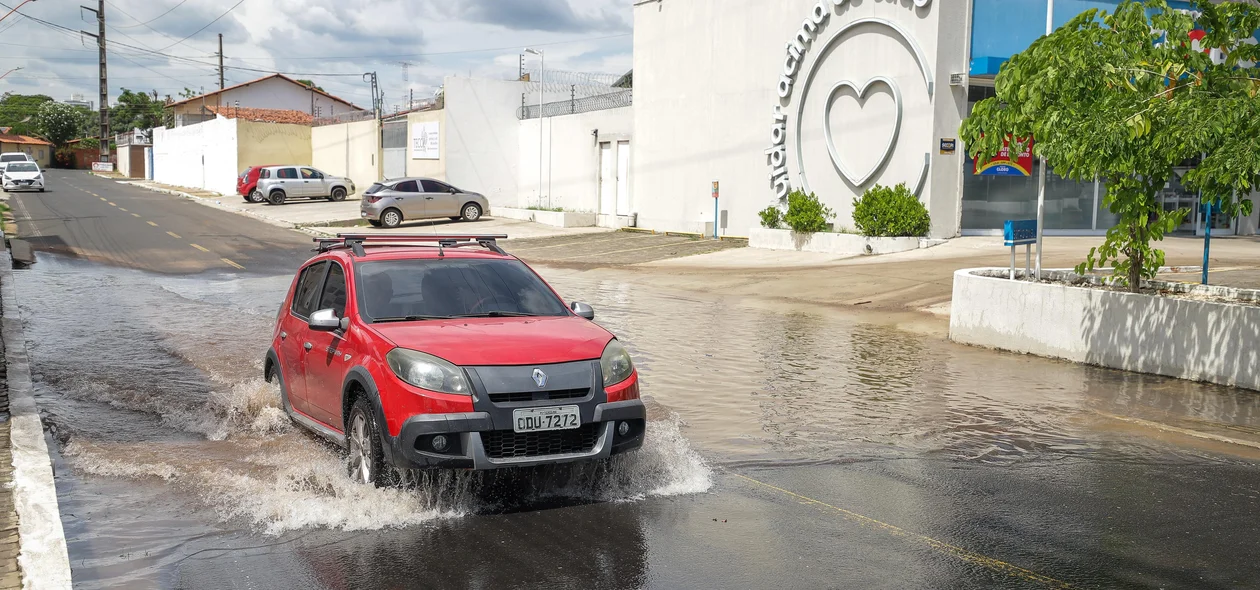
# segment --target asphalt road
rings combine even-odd
[[[48,191],[14,193],[11,203],[20,235],[36,249],[117,265],[163,273],[194,274],[211,270],[241,270],[270,273],[293,269],[310,254],[312,243],[310,237],[243,216],[227,214],[193,202],[123,184],[80,171],[45,170]]]
[[[1260,472],[1254,454],[1182,453],[1179,442],[1155,441],[1132,453],[1129,438],[1090,433],[1059,448],[1029,448],[1021,461],[998,461],[910,449],[802,459],[711,460],[714,484],[706,493],[603,502],[588,500],[542,502],[404,527],[350,532],[315,528],[274,538],[246,530],[190,542],[178,550],[188,553],[163,570],[160,585],[185,588],[768,588],[1260,588]],[[76,172],[48,171],[50,192],[19,195],[14,202],[20,232],[41,249],[103,263],[180,276],[219,270],[287,276],[309,254],[310,238],[236,215]],[[104,495],[135,499],[145,487],[164,498],[161,480],[118,480],[103,487]],[[99,559],[72,555],[77,581],[109,574]],[[1036,388],[1038,383],[989,383],[986,387]],[[101,555],[127,553],[126,547],[106,547]],[[775,411],[774,400],[765,400],[762,410]],[[146,519],[143,505],[130,519]],[[63,511],[85,509],[63,502]]]

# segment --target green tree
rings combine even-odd
[[[66,104],[54,102],[46,102],[41,104],[35,117],[36,127],[40,135],[57,146],[60,147],[68,141],[79,136],[83,126],[83,120],[86,116],[83,110]]]
[[[38,133],[35,118],[41,104],[54,101],[51,97],[44,95],[26,95],[6,93],[0,97],[0,126],[11,127],[10,134],[33,135]]]
[[[123,88],[114,107],[110,109],[111,129],[117,133],[124,133],[136,128],[146,131],[162,125],[165,104],[156,100],[156,91],[152,95]]]
[[[322,87],[316,86],[312,80],[302,79],[298,79],[297,82],[306,86],[313,88],[323,93],[324,89]]]
[[[1251,201],[1235,199],[1233,194],[1247,194],[1260,178],[1260,104],[1256,99],[1257,80],[1237,67],[1257,58],[1257,47],[1243,43],[1260,27],[1260,8],[1243,2],[1196,2],[1197,16],[1171,9],[1165,0],[1125,1],[1112,13],[1090,9],[1009,60],[995,79],[995,97],[979,102],[959,131],[973,157],[989,158],[998,152],[1006,136],[1035,137],[1034,151],[1061,176],[1079,181],[1106,180],[1107,191],[1102,203],[1120,218],[1100,247],[1093,249],[1077,269],[1079,273],[1112,263],[1114,278],[1136,292],[1142,278],[1152,278],[1164,262],[1164,253],[1150,245],[1181,224],[1189,210],[1165,211],[1159,195],[1176,166],[1207,156],[1185,180],[1191,189],[1203,191],[1205,200],[1219,200],[1225,212],[1251,214]],[[1215,64],[1209,55],[1190,50],[1191,31],[1207,31],[1202,46],[1223,48],[1229,53],[1223,63]]]

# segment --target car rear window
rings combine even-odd
[[[248,177],[253,169],[252,166],[251,168],[247,168],[243,171],[240,173],[239,177],[240,179],[244,179]]]
[[[455,260],[438,259],[382,261],[364,263],[356,266],[357,277],[356,282],[361,314],[368,320],[414,316],[460,317],[497,312],[543,316],[561,316],[569,314],[564,304],[535,273],[520,261],[509,259],[483,259]]]
[[[373,183],[364,193],[370,195],[375,194],[384,188],[384,185],[380,183]]]

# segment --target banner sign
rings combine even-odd
[[[114,172],[114,164],[111,162],[92,162],[92,170],[96,172]]]
[[[1031,176],[1033,163],[1032,154],[1033,138],[1014,138],[1008,137],[1004,142],[1003,147],[993,159],[983,163],[977,160],[975,164],[974,174],[992,176]]]
[[[416,123],[412,125],[412,159],[440,160],[439,121],[428,122]]]

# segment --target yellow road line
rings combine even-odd
[[[133,213],[132,212],[132,216],[137,218],[142,217],[139,214]]]
[[[107,202],[107,199],[103,197],[100,197],[100,200],[104,202]],[[97,195],[92,195],[95,196]]]
[[[197,249],[203,252],[210,252],[210,250],[201,246],[197,244],[193,243],[194,244],[190,244],[193,248]]]
[[[111,202],[106,202],[111,206],[118,206],[115,203]]]
[[[165,232],[172,237],[177,239],[181,239],[181,236],[173,232],[169,231]]]
[[[95,193],[91,193],[90,191],[86,191],[93,196],[95,196],[99,197],[100,196]],[[105,198],[101,197],[102,200],[105,200]]]
[[[828,508],[851,520],[855,521],[865,526],[886,532],[890,535],[924,543],[933,549],[971,563],[1024,580],[1042,583],[1054,588],[1073,588],[1069,583],[1034,572],[997,559],[990,557],[868,517],[749,477],[738,473],[730,472],[735,476],[759,485],[782,493],[802,501],[802,503]]]
[[[222,261],[231,266],[241,270],[246,268],[227,258],[221,258]]]
[[[158,227],[158,224],[152,221],[148,221],[147,223],[152,226],[157,227]]]
[[[127,212],[128,210],[124,208],[119,207],[119,210],[123,212]]]

